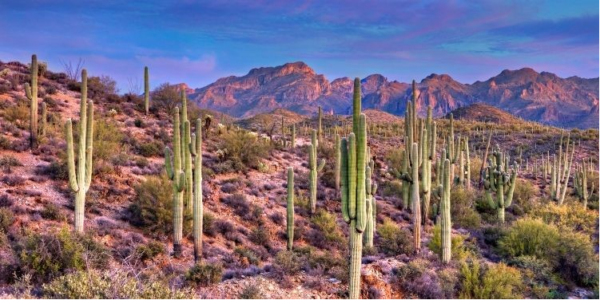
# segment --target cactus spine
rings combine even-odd
[[[182,167],[180,121],[179,108],[175,107],[173,115],[173,152],[167,147],[165,147],[165,167],[169,178],[172,182],[173,194],[173,216],[174,228],[173,247],[174,257],[180,257],[182,249],[181,246],[183,218],[183,193],[186,183],[186,177]]]
[[[84,229],[84,225],[85,197],[91,183],[92,174],[93,148],[93,102],[87,99],[87,72],[84,68],[82,75],[79,129],[78,159],[76,172],[75,167],[74,144],[72,130],[72,122],[70,118],[66,121],[67,154],[69,179],[70,188],[76,193],[75,206],[75,231],[81,233]]]
[[[311,214],[316,212],[317,191],[318,181],[318,173],[323,169],[325,164],[325,160],[323,158],[318,166],[317,163],[317,149],[318,145],[317,134],[316,130],[313,129],[311,139],[311,144],[309,147],[309,165],[310,173],[309,177],[310,191],[310,212]]]
[[[149,113],[149,96],[150,98],[149,91],[149,71],[147,65],[144,69],[144,100],[145,114],[148,115]]]
[[[350,224],[349,230],[350,236],[350,259],[349,282],[349,298],[356,299],[360,297],[360,284],[363,237],[367,221],[366,192],[367,146],[366,127],[366,116],[360,112],[360,80],[355,78],[353,106],[353,132],[349,134],[348,138],[343,138],[341,142],[341,162],[342,212],[344,220]]]
[[[189,145],[191,155],[194,157],[193,186],[193,227],[194,249],[194,258],[196,263],[200,262],[202,257],[203,208],[202,179],[202,121],[199,117],[196,121],[196,133],[191,135],[191,142]]]
[[[293,250],[294,228],[294,172],[292,167],[287,168],[287,250]]]
[[[37,55],[32,55],[32,60],[30,68],[31,80],[31,84],[27,83],[25,84],[25,88],[26,96],[30,101],[30,145],[31,149],[37,148],[38,144],[38,70],[38,66]]]

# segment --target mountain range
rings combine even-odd
[[[435,117],[441,117],[453,110],[476,103],[482,103],[497,107],[524,119],[561,127],[590,128],[598,128],[599,109],[599,78],[588,79],[577,77],[562,78],[550,72],[538,72],[530,68],[523,68],[518,70],[504,70],[499,74],[485,81],[477,81],[471,84],[460,83],[447,74],[432,74],[417,83],[418,94],[417,107],[419,115],[424,116],[427,107],[431,105]],[[340,78],[330,81],[303,62],[294,62],[275,67],[264,67],[252,69],[249,73],[243,76],[231,76],[219,79],[213,83],[189,93],[189,97],[201,107],[221,111],[236,117],[248,117],[280,108],[284,108],[302,114],[313,114],[320,105],[326,113],[345,114],[350,113],[352,98],[353,80],[347,77]],[[363,109],[375,109],[398,115],[404,114],[407,102],[412,99],[412,88],[410,83],[391,81],[379,74],[372,74],[361,80],[362,100]]]

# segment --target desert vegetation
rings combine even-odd
[[[319,108],[313,117],[282,110],[241,119],[199,108],[179,86],[166,83],[151,89],[149,82],[150,70],[145,66],[143,95],[118,95],[113,80],[104,76],[89,76],[84,68],[79,76],[51,72],[33,55],[30,65],[0,62],[0,233],[0,294],[5,297],[88,298],[348,298],[533,298],[598,297],[598,130],[567,130],[526,121],[494,123],[447,117],[434,119],[431,107],[419,107],[416,82],[402,118],[362,108],[360,79],[354,81],[351,115],[328,115]]]

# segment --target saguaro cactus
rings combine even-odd
[[[294,228],[294,172],[292,167],[287,168],[287,250],[293,250]]]
[[[93,156],[93,102],[87,99],[87,72],[84,68],[82,72],[81,98],[80,107],[79,134],[77,173],[75,167],[74,144],[72,130],[72,122],[69,118],[66,123],[67,157],[70,188],[76,193],[75,204],[75,231],[81,233],[84,229],[85,196],[90,186],[93,170],[92,166]]]
[[[45,102],[42,102],[41,106],[42,108],[42,119],[40,131],[40,134],[42,137],[46,135],[47,123],[47,106]]]
[[[173,249],[173,253],[175,257],[180,257],[182,250],[181,242],[182,236],[183,214],[183,192],[186,185],[186,177],[182,167],[182,158],[180,124],[179,108],[175,107],[173,115],[173,152],[167,147],[165,147],[165,167],[169,178],[172,182],[173,196],[173,218],[174,226]]]
[[[296,129],[295,124],[292,124],[291,142],[291,148],[294,149],[296,145],[295,143],[296,137]]]
[[[339,134],[335,134],[335,166],[334,170],[335,176],[335,187],[336,191],[340,191],[340,182],[341,170],[340,172],[341,164],[341,142]]]
[[[507,161],[503,157],[503,155],[499,148],[493,153],[493,158],[490,160],[489,165],[484,173],[484,188],[486,192],[486,198],[492,207],[497,209],[498,218],[501,223],[504,223],[505,209],[511,205],[516,183],[516,178],[517,174],[516,167],[513,167],[510,173],[506,172],[505,168]],[[496,192],[495,201],[492,196],[492,192]]]
[[[412,173],[411,177],[412,181],[411,190],[411,198],[413,214],[412,215],[413,231],[415,252],[419,252],[421,248],[421,205],[419,191],[419,173],[418,169],[419,153],[418,143],[413,143],[411,153]]]
[[[563,145],[563,141],[562,136],[559,146],[559,153],[558,160],[554,156],[554,165],[552,169],[552,184],[551,189],[554,200],[558,202],[559,206],[563,204],[565,198],[572,165],[574,156],[575,148],[574,143],[569,149],[570,141],[570,135],[568,135],[565,145],[564,152],[562,147]]]
[[[587,178],[589,170],[587,167],[585,160],[581,166],[577,168],[577,170],[573,179],[574,185],[575,190],[585,209],[587,209],[587,203],[591,194],[593,194],[595,187],[593,182],[590,190],[588,193],[588,188],[587,183],[588,179]]]
[[[194,249],[194,257],[196,263],[200,262],[202,257],[203,208],[202,179],[202,121],[199,117],[196,121],[196,133],[192,134],[190,146],[190,153],[194,158],[193,185],[193,227]]]
[[[149,71],[147,65],[144,69],[144,100],[145,114],[148,115],[149,113],[149,100],[150,96],[149,89]]]
[[[322,141],[322,134],[323,136],[322,129],[322,109],[320,105],[318,108],[318,140],[320,144]]]
[[[27,83],[25,85],[26,96],[30,101],[30,145],[31,149],[37,148],[38,144],[38,66],[37,55],[32,55],[32,60],[30,68],[31,84]]]
[[[441,239],[442,249],[441,256],[442,262],[447,263],[450,261],[451,257],[451,203],[450,199],[451,191],[450,165],[450,161],[446,159],[444,161],[444,171],[443,175],[441,174],[443,178],[442,183],[438,188],[437,194],[439,195],[440,199],[441,228]]]
[[[365,184],[366,192],[366,203],[367,223],[365,228],[364,237],[364,246],[371,248],[374,246],[374,237],[376,230],[376,201],[375,196],[377,188],[377,184],[372,180],[372,174],[374,170],[374,163],[371,159],[366,169],[366,180]]]
[[[317,166],[317,147],[318,143],[316,130],[313,130],[311,140],[311,144],[309,147],[309,168],[310,172],[309,176],[310,194],[310,214],[316,212],[317,191],[318,181],[318,172],[321,172],[324,167],[325,161],[323,158]]]

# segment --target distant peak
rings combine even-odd
[[[387,81],[387,78],[380,74],[372,74],[361,80],[361,82],[365,83],[368,82],[376,82],[381,83]]]
[[[512,70],[506,69],[501,72],[500,75],[537,75],[538,73],[533,69],[529,67],[525,67],[517,70]]]
[[[452,77],[446,74],[440,74],[432,73],[424,79],[423,80],[422,82],[427,81],[437,80],[438,81],[449,82],[454,81]]]
[[[296,62],[286,63],[282,65],[274,67],[264,67],[254,68],[249,71],[248,75],[253,75],[269,73],[279,73],[279,75],[285,75],[295,73],[303,73],[316,74],[314,70],[305,63],[301,61]]]

